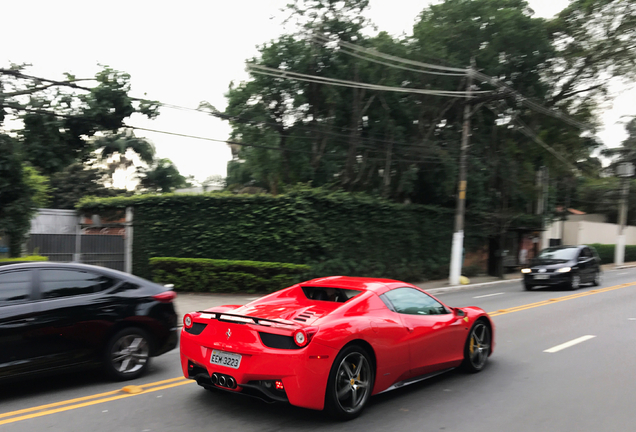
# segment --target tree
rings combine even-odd
[[[0,131],[0,225],[0,229],[11,237],[11,255],[19,255],[33,215],[38,207],[48,203],[47,197],[55,207],[72,208],[81,195],[88,193],[106,197],[118,192],[109,191],[99,184],[103,173],[90,169],[90,162],[97,158],[96,151],[100,149],[102,158],[119,152],[123,155],[129,150],[138,152],[144,160],[153,160],[147,155],[153,152],[150,144],[124,131],[124,121],[135,112],[153,118],[158,115],[157,104],[151,101],[131,98],[128,94],[130,90],[130,75],[105,67],[93,78],[77,78],[67,73],[62,81],[28,75],[25,65],[13,65],[8,68],[0,68],[0,127],[8,116],[20,120],[22,126],[12,133]],[[50,179],[51,189],[46,186]]]
[[[130,91],[130,75],[105,67],[91,79],[80,79],[66,73],[66,80],[60,81],[31,76],[25,73],[25,66],[15,66],[9,69],[0,69],[0,81],[4,90],[0,97],[0,108],[22,120],[23,126],[18,132],[24,159],[45,175],[51,175],[76,162],[87,162],[94,158],[94,153],[103,144],[108,144],[108,137],[113,134],[119,139],[118,145],[126,141],[131,147],[119,146],[118,150],[138,146],[138,142],[133,139],[122,141],[121,138],[127,136],[118,133],[125,126],[124,121],[136,112],[151,118],[158,116],[158,106],[155,102],[144,100],[136,100],[127,95]],[[92,139],[101,134],[106,135],[99,139]],[[90,86],[86,82],[92,82],[96,85]]]
[[[140,188],[145,191],[168,193],[174,191],[174,189],[189,187],[192,185],[180,174],[176,166],[168,159],[164,158],[157,161],[148,168],[141,168]]]
[[[226,182],[224,178],[220,175],[211,175],[206,178],[201,184],[202,188],[203,188],[204,192],[207,191],[213,187],[217,186],[218,187],[223,188],[226,186]]]
[[[38,196],[35,190],[41,185],[40,179],[32,169],[24,169],[19,155],[16,150],[17,142],[9,135],[0,133],[0,232],[9,236],[9,242],[10,256],[15,257],[20,256],[22,242],[29,230],[32,217],[35,213],[37,205],[33,197]]]
[[[51,208],[64,209],[74,209],[81,198],[89,196],[100,197],[110,197],[131,194],[126,190],[116,189],[105,186],[105,181],[110,178],[110,174],[108,170],[89,164],[75,163],[50,176],[50,193],[51,197],[50,204]]]
[[[487,239],[494,248],[504,249],[507,233],[514,228],[541,229],[541,215],[533,215],[542,186],[537,184],[537,172],[549,172],[550,198],[545,217],[553,215],[557,206],[568,207],[583,194],[585,179],[598,180],[604,170],[596,152],[602,147],[595,135],[598,108],[607,94],[608,78],[619,77],[634,80],[636,56],[634,41],[635,0],[574,1],[553,20],[535,18],[526,0],[448,0],[426,7],[416,20],[412,35],[395,39],[383,32],[368,37],[368,23],[359,17],[367,2],[297,1],[290,8],[291,19],[298,24],[297,31],[261,46],[257,57],[250,60],[250,80],[230,87],[226,112],[211,114],[229,120],[233,130],[231,140],[236,159],[228,164],[228,185],[251,185],[264,187],[275,194],[297,183],[380,195],[392,200],[455,208],[460,147],[468,65],[476,61],[473,83],[474,96],[468,103],[472,114],[468,163],[467,232],[475,234],[467,242],[483,245]],[[393,87],[395,91],[384,91],[355,82]],[[444,97],[425,90],[445,91]],[[336,3],[344,9],[335,12]],[[396,90],[412,89],[407,94]]]

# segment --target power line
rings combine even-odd
[[[451,73],[445,72],[429,71],[421,69],[417,69],[390,63],[369,57],[362,56],[346,49],[344,47],[340,47],[341,52],[354,57],[367,61],[372,62],[390,67],[414,72],[427,74],[441,76],[465,77],[467,73]]]
[[[254,73],[271,76],[284,79],[290,79],[309,82],[338,86],[371,90],[416,94],[420,94],[450,97],[468,97],[467,92],[460,91],[431,90],[378,85],[330,78],[321,77],[276,69],[266,67],[254,64],[248,63],[248,68]],[[490,91],[481,91],[476,93],[493,93]]]
[[[519,102],[536,111],[561,120],[571,125],[579,128],[583,130],[588,130],[592,129],[591,125],[581,122],[566,114],[560,111],[547,108],[531,100],[510,86],[500,80],[478,71],[474,71],[474,76],[487,82],[499,88],[502,88],[514,94]],[[467,73],[465,69],[440,66],[401,58],[358,46],[358,45],[343,41],[336,41],[339,45],[364,53],[406,64],[414,65],[422,67]],[[333,41],[325,36],[319,34],[315,36],[324,41]]]
[[[336,41],[339,45],[344,46],[353,50],[365,53],[374,56],[397,62],[430,69],[454,72],[459,72],[465,75],[467,72],[468,68],[457,68],[438,65],[411,60],[402,58],[379,52],[377,50],[365,48],[355,44],[340,40]],[[316,34],[315,36],[327,42],[333,42],[330,38],[324,35]]]
[[[560,111],[547,108],[537,103],[532,101],[520,93],[510,86],[497,79],[480,72],[476,71],[475,76],[497,87],[502,88],[512,93],[516,96],[516,100],[530,108],[536,111],[563,121],[582,130],[588,130],[593,129],[591,125],[581,122],[566,114]]]
[[[280,124],[272,121],[257,120],[253,120],[242,116],[232,115],[196,108],[190,108],[154,101],[160,105],[169,108],[181,110],[201,112],[225,120],[229,120],[254,126],[270,125],[276,127],[280,127]],[[359,136],[358,139],[371,144],[391,144],[406,148],[411,148],[422,149],[423,144],[439,145],[442,144],[454,144],[458,141],[435,141],[422,139],[421,144],[417,143],[410,143],[402,141],[394,141],[370,137]],[[301,131],[315,132],[321,134],[345,138],[350,138],[350,135],[345,134],[313,127],[303,124],[294,123],[293,128],[297,128]],[[308,136],[290,134],[285,137],[304,139],[314,139]],[[340,129],[355,131],[354,129],[343,127],[337,127]],[[342,140],[332,140],[335,142],[349,142]],[[362,148],[374,148],[369,146],[362,146]]]
[[[128,125],[123,126],[132,129],[169,135],[214,142],[249,147],[271,150],[280,151],[292,152],[296,153],[314,155],[314,153],[310,151],[295,149],[291,148],[275,147],[256,144],[252,144],[228,140],[223,140],[186,134],[171,132],[139,127]],[[419,160],[425,160],[437,161],[445,159],[440,156],[434,155],[428,155],[424,156],[420,156]],[[325,153],[322,157],[336,156],[336,155]],[[419,161],[417,160],[409,160],[415,164]]]
[[[518,117],[516,112],[512,117],[511,121],[515,122],[518,126],[517,130],[531,139],[553,155],[562,162],[569,168],[576,173],[580,173],[580,170],[575,166],[563,155],[547,144],[527,125]],[[487,105],[485,106],[496,114],[500,113],[496,111]],[[503,102],[507,105],[505,101]]]

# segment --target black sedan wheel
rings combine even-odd
[[[484,367],[490,354],[491,340],[491,332],[489,327],[483,320],[479,320],[472,327],[465,345],[464,354],[464,361],[462,365],[465,370],[472,373],[481,371]]]
[[[369,398],[373,389],[375,374],[374,368],[371,358],[365,349],[360,346],[352,345],[343,349],[335,359],[330,372],[325,401],[325,407],[332,416],[344,420],[349,420],[355,418],[361,413]]]
[[[570,284],[570,289],[575,290],[577,290],[579,287],[580,289],[581,280],[580,276],[577,274],[573,274],[571,275]]]
[[[136,378],[142,375],[147,369],[150,363],[150,345],[149,338],[146,332],[137,328],[128,328],[120,331],[112,337],[107,347],[104,361],[104,365],[109,375],[116,380],[128,380]]]
[[[597,286],[601,285],[602,280],[601,273],[600,271],[597,271],[594,276],[593,282],[593,286]]]

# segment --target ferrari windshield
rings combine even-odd
[[[578,249],[574,247],[568,248],[548,248],[541,251],[537,258],[538,260],[561,261],[567,261],[575,259]]]

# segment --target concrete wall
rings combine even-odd
[[[541,250],[549,247],[549,239],[553,239],[562,238],[562,234],[563,224],[561,221],[555,221],[551,224],[546,226],[545,230],[542,234],[540,246]]]
[[[607,220],[607,216],[600,214],[589,214],[577,215],[571,214],[567,216],[567,222],[573,221],[577,221],[575,222],[582,221],[592,222],[605,223]]]
[[[581,244],[581,229],[582,224],[593,223],[593,222],[564,221],[566,222],[559,222],[563,227],[563,239],[562,243],[566,245],[574,245]]]
[[[618,232],[618,226],[614,224],[584,221],[575,221],[569,220],[565,222],[556,221],[551,225],[547,227],[543,234],[542,241],[542,248],[548,247],[550,238],[562,238],[562,244],[572,245],[597,243],[606,244],[616,244]],[[627,245],[636,245],[636,227],[632,226],[627,226],[624,232]]]

